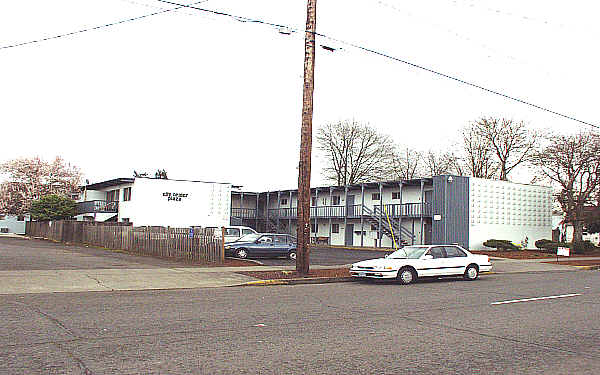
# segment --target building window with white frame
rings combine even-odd
[[[373,201],[380,200],[381,200],[381,196],[380,193],[372,193],[371,197]]]
[[[339,233],[339,224],[333,223],[332,222],[331,232],[334,233]]]
[[[131,187],[128,187],[123,189],[123,201],[130,201],[131,199]]]
[[[316,223],[312,223],[311,226],[311,232],[313,233],[317,233],[318,231],[318,224]]]
[[[339,205],[340,203],[340,196],[335,195],[337,196],[332,196],[332,205]]]
[[[284,206],[288,204],[288,200],[287,198],[283,198],[281,199],[280,200],[280,205]]]
[[[392,192],[392,198],[393,200],[397,200],[401,199],[401,195],[399,191],[395,192]]]

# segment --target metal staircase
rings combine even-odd
[[[400,226],[397,221],[390,219],[391,229],[390,228],[385,212],[381,212],[381,208],[379,206],[375,206],[373,211],[367,207],[365,205],[363,208],[365,216],[364,217],[368,223],[379,228],[379,222],[380,212],[382,222],[381,229],[383,234],[397,243],[404,246],[414,242],[416,238],[412,232],[405,228]]]

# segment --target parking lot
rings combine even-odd
[[[193,264],[186,263],[106,250],[92,247],[69,245],[40,240],[30,240],[7,238],[0,238],[0,271],[37,270],[62,270],[75,269],[158,268],[193,267]],[[387,252],[362,250],[353,250],[333,248],[312,248],[310,256],[311,265],[342,265],[366,259],[384,256]],[[258,259],[258,261],[266,265],[281,266],[295,265],[294,261],[282,258],[276,259]]]

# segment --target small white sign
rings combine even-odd
[[[433,219],[436,221],[441,221],[442,217],[442,216],[438,214],[439,215],[434,215]]]
[[[570,249],[566,247],[558,247],[557,250],[557,256],[570,256]]]

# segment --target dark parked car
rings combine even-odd
[[[276,234],[267,233],[263,234],[249,234],[241,238],[237,241],[229,243],[225,245],[225,256],[234,256],[242,259],[258,257],[286,257],[292,260],[296,259],[297,246],[295,237],[287,234]]]

